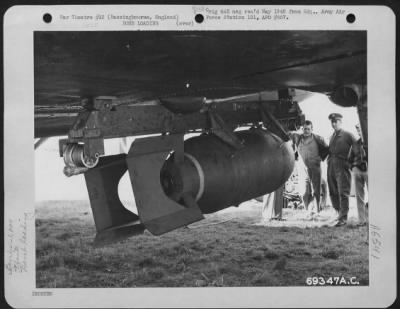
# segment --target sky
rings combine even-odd
[[[345,108],[334,104],[324,95],[320,94],[314,94],[313,96],[306,100],[300,103],[300,107],[305,115],[307,120],[311,120],[313,123],[314,133],[318,134],[324,137],[327,143],[329,139],[333,132],[330,121],[329,121],[328,117],[330,113],[339,113],[343,115],[342,124],[343,129],[351,132],[357,137],[357,132],[355,126],[359,121],[357,112],[355,107],[349,107]]]
[[[63,173],[64,162],[58,153],[58,137],[49,139],[35,151],[35,187],[36,201],[47,200],[88,200],[88,195],[83,175],[79,175],[68,178]],[[344,108],[333,104],[325,95],[315,94],[299,104],[307,119],[313,121],[314,132],[324,137],[327,143],[332,132],[332,130],[328,115],[333,112],[340,113],[343,115],[343,128],[351,132],[357,137],[355,126],[358,122],[358,116],[355,107],[350,107]],[[133,200],[133,195],[129,177],[127,172],[121,180],[119,187],[120,200]],[[120,146],[118,138],[113,140],[106,140],[105,149],[107,154],[115,154],[119,152]],[[130,138],[129,143],[134,139]]]

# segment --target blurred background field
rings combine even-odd
[[[239,208],[230,208],[214,214],[207,215],[206,219],[157,237],[147,232],[143,235],[131,238],[104,248],[94,248],[91,244],[96,233],[89,202],[85,201],[48,201],[36,202],[36,279],[38,288],[109,287],[191,287],[214,286],[306,286],[306,277],[317,276],[343,276],[347,279],[354,277],[363,285],[368,285],[368,260],[367,227],[357,227],[351,223],[354,218],[355,205],[353,197],[350,212],[350,224],[344,227],[336,228],[329,226],[334,214],[331,208],[325,209],[318,220],[308,220],[305,210],[284,209],[283,217],[285,221],[263,221],[261,216],[262,204],[254,200],[244,203]],[[131,209],[135,205],[128,205]]]

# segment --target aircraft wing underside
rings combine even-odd
[[[102,96],[128,97],[131,103],[175,97],[203,97],[211,99],[290,88],[302,89],[317,92],[330,93],[338,86],[349,84],[366,84],[366,33],[362,31],[162,31],[143,31],[95,32],[35,32],[34,48],[35,80],[35,137],[66,134],[66,127],[70,126],[73,118],[80,109],[82,98]]]

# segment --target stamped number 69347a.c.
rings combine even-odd
[[[346,278],[342,276],[339,276],[329,277],[326,279],[323,277],[319,277],[315,276],[313,277],[307,277],[306,282],[307,285],[311,285],[315,286],[320,285],[318,286],[327,285],[359,285],[359,283],[355,277]]]

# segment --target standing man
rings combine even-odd
[[[338,213],[338,220],[335,226],[337,227],[345,225],[347,223],[347,219],[349,208],[349,198],[351,186],[351,176],[350,165],[348,161],[348,157],[352,146],[356,141],[354,135],[342,129],[342,115],[337,113],[332,113],[328,117],[334,130],[334,132],[330,140],[329,146],[328,169],[327,174],[329,191],[332,205]]]
[[[281,221],[282,219],[283,198],[284,186],[286,185],[283,185],[273,192],[270,193],[264,196],[263,201],[263,205],[262,214],[263,220],[268,221],[273,220],[277,220]]]
[[[318,214],[321,209],[320,205],[321,191],[321,161],[325,159],[328,154],[328,147],[323,138],[320,136],[313,133],[313,125],[310,120],[306,120],[303,127],[303,134],[290,133],[290,135],[296,146],[305,166],[305,192],[303,198],[303,200],[307,211],[310,204],[315,201],[317,212]],[[311,215],[313,209],[311,207]]]
[[[360,137],[354,145],[352,146],[349,158],[349,160],[354,178],[355,189],[357,204],[359,221],[358,225],[361,226],[366,225],[368,218],[368,211],[366,207],[365,198],[365,187],[368,187],[368,163],[368,154],[367,150],[364,146],[362,139],[361,129],[359,123],[355,126]]]

